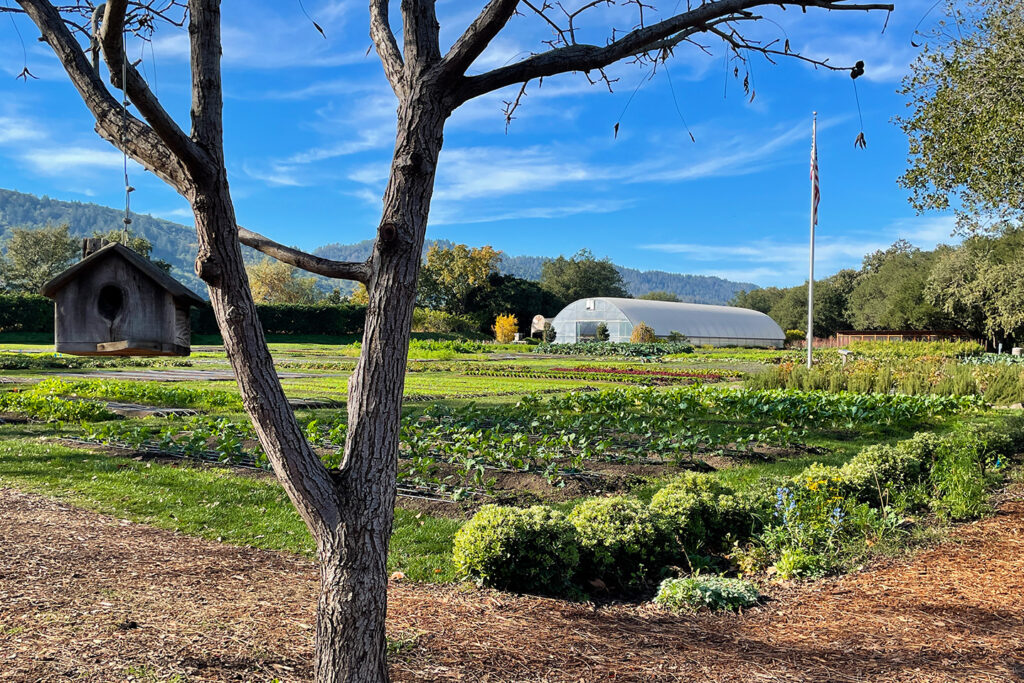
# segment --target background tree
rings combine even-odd
[[[695,5],[679,3],[650,22],[650,6],[636,1],[613,5],[583,0],[559,7],[508,0],[490,0],[443,54],[434,0],[404,0],[396,10],[402,19],[401,46],[391,27],[388,0],[369,0],[370,35],[397,101],[396,141],[372,253],[365,262],[334,261],[292,249],[237,225],[229,185],[224,143],[220,0],[170,0],[160,5],[139,0],[108,0],[98,7],[88,0],[58,7],[48,0],[16,0],[17,9],[0,5],[0,11],[22,12],[36,25],[92,114],[97,132],[170,185],[191,204],[199,242],[195,271],[208,286],[212,306],[245,408],[276,475],[315,539],[321,580],[316,633],[315,674],[318,681],[379,681],[388,679],[385,625],[387,594],[386,555],[393,522],[401,408],[411,323],[429,210],[446,121],[456,108],[475,98],[512,86],[518,89],[505,112],[510,122],[529,84],[559,74],[582,71],[602,80],[606,66],[625,60],[654,63],[691,49],[708,51],[707,39],[720,40],[734,61],[737,78],[750,53],[810,60],[772,42],[745,38],[743,28],[762,19],[758,11],[792,7],[834,10],[892,10],[892,5],[834,0],[713,0]],[[365,283],[369,295],[361,355],[348,383],[347,439],[340,467],[329,471],[312,448],[288,404],[264,336],[244,266],[241,243],[287,263],[321,275]],[[161,19],[188,25],[191,85],[190,131],[184,132],[124,53],[125,31],[147,36]],[[478,58],[518,13],[549,34],[544,50],[489,70]],[[101,58],[113,87],[123,95],[117,98],[100,78]],[[840,68],[817,60],[819,67]]]
[[[675,294],[671,292],[658,290],[659,291],[652,291],[637,297],[638,299],[659,301],[676,302],[681,302],[680,298]]]
[[[513,276],[492,273],[485,284],[476,287],[469,294],[467,300],[467,309],[470,315],[480,322],[481,331],[485,332],[489,331],[488,324],[498,315],[504,312],[510,312],[515,315],[520,325],[519,331],[528,334],[530,324],[534,316],[538,314],[553,317],[561,308],[561,302],[538,283]]]
[[[940,23],[930,37],[903,83],[902,93],[908,97],[911,114],[897,119],[910,140],[909,168],[900,182],[912,192],[911,202],[918,210],[958,208],[961,229],[1003,225],[1000,221],[1024,216],[1024,92],[1024,0],[973,0],[954,2],[947,4],[949,19]],[[975,219],[986,214],[996,221],[982,224]]]
[[[562,256],[544,263],[542,267],[540,283],[543,288],[551,293],[561,304],[560,308],[578,299],[592,297],[628,297],[621,275],[608,258],[597,260],[588,249],[582,249],[568,259]]]
[[[496,273],[502,254],[489,246],[470,248],[463,244],[457,244],[448,249],[432,244],[427,253],[425,263],[421,270],[418,291],[418,302],[422,306],[458,315],[467,313],[469,296],[474,289],[487,286],[489,276]]]
[[[925,289],[935,257],[933,252],[925,252],[899,243],[888,250],[870,255],[865,260],[865,267],[849,297],[850,321],[856,329],[922,330],[948,328],[952,324],[948,317],[925,297]]]
[[[301,277],[299,269],[286,263],[265,257],[257,263],[245,268],[254,299],[259,303],[276,304],[313,304],[320,298],[315,279],[311,277]]]
[[[927,296],[956,326],[988,339],[993,345],[1008,338],[1019,338],[1024,329],[1024,232],[1020,227],[1005,228],[1004,234],[998,238],[978,235],[968,238],[958,247],[943,247],[936,251],[934,262],[925,290]]]
[[[151,257],[153,246],[150,240],[140,235],[135,234],[132,230],[112,229],[105,232],[94,231],[93,237],[100,238],[112,243],[118,243],[134,251],[150,261],[156,266],[169,273],[172,267],[170,263],[160,259],[155,259]]]
[[[728,305],[745,308],[769,314],[772,309],[782,298],[785,290],[777,287],[767,287],[748,291],[743,289],[735,295]]]
[[[511,314],[497,315],[493,328],[496,340],[501,343],[508,343],[513,341],[518,330],[518,322],[515,316]]]
[[[81,241],[69,235],[69,227],[65,224],[57,226],[52,225],[38,229],[16,228],[12,229],[3,244],[3,253],[0,257],[0,279],[5,289],[12,292],[38,294],[44,284],[71,265],[81,253]]]

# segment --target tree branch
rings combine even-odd
[[[442,79],[462,76],[486,48],[514,14],[520,0],[490,0],[478,16],[454,44],[444,58],[442,66]]]
[[[390,27],[388,14],[389,10],[389,0],[370,0],[370,35],[383,66],[387,78],[396,94],[400,93],[404,88],[403,78],[404,64],[396,39]]]
[[[440,60],[439,27],[435,12],[435,0],[401,0],[401,9],[403,20],[403,46],[406,69],[412,69],[415,73],[406,76],[416,76],[432,67]]]
[[[207,153],[219,160],[218,167],[223,167],[223,95],[220,63],[222,47],[221,40],[220,0],[189,0],[189,29],[191,48],[192,104],[191,110],[192,126],[192,136]]]
[[[869,11],[876,10],[893,11],[893,5],[880,3],[850,3],[846,0],[732,0],[714,0],[655,24],[638,28],[602,47],[583,44],[572,44],[532,56],[520,62],[495,69],[481,75],[463,78],[454,95],[455,101],[460,104],[485,93],[530,80],[568,72],[600,69],[622,59],[644,53],[681,34],[687,37],[707,31],[707,25],[731,18],[738,20],[751,8],[768,5],[793,6],[804,8],[812,7],[841,11]]]
[[[43,38],[51,47],[95,120],[97,133],[179,191],[184,187],[188,178],[187,170],[179,159],[149,125],[129,114],[125,117],[122,106],[112,95],[91,65],[85,53],[64,22],[58,10],[48,0],[17,0],[19,5],[40,31]],[[121,131],[123,119],[127,125],[127,134],[122,144]]]
[[[104,59],[110,72],[111,83],[116,87],[124,90],[139,112],[172,153],[176,156],[193,172],[209,163],[209,159],[181,129],[156,98],[139,72],[127,59],[124,53],[123,35],[128,4],[127,0],[108,0],[104,7],[100,26],[99,37]],[[126,82],[122,84],[122,73],[126,76]]]
[[[238,236],[241,243],[285,263],[309,272],[332,278],[356,281],[365,284],[369,281],[371,273],[371,262],[344,262],[322,258],[278,243],[262,235],[238,226]]]

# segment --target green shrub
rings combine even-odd
[[[749,537],[754,519],[750,497],[737,495],[732,489],[724,485],[716,478],[702,473],[686,472],[653,495],[649,509],[660,519],[665,530],[679,542],[688,553],[703,548],[720,549],[727,536]]]
[[[735,611],[756,604],[760,597],[759,591],[753,583],[740,579],[719,576],[699,575],[695,577],[667,579],[661,583],[653,602],[674,611],[687,611],[692,612],[704,609],[713,611],[727,609]]]
[[[571,579],[579,562],[579,550],[574,528],[562,513],[543,506],[536,506],[526,509],[485,505],[456,533],[454,541],[454,564],[462,576],[476,580],[479,584],[506,590],[562,595],[572,589]]]
[[[452,314],[444,311],[422,308],[414,308],[412,324],[412,331],[417,332],[448,334],[457,334],[478,337],[478,325],[471,317]]]
[[[987,402],[997,405],[1009,405],[1024,400],[1024,373],[1017,365],[1003,365],[989,383],[983,396]]]
[[[33,294],[0,294],[0,332],[28,332],[52,333],[54,329],[54,303],[46,297]]]
[[[620,496],[585,501],[574,508],[568,519],[576,529],[581,549],[581,572],[604,580],[606,584],[629,588],[639,588],[645,586],[653,572],[659,569],[666,554],[667,539],[664,530],[647,506],[636,500]]]
[[[923,439],[908,447],[885,445],[874,445],[864,448],[838,470],[838,476],[848,492],[863,500],[881,504],[887,490],[891,495],[921,480],[924,470],[920,450],[913,446],[925,443]]]

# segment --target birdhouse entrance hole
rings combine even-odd
[[[122,290],[118,287],[114,285],[106,285],[100,290],[97,302],[97,307],[99,315],[107,321],[112,323],[117,317],[123,307],[124,297]]]

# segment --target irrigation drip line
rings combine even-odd
[[[197,454],[192,454],[164,449],[146,444],[138,445],[121,442],[108,442],[68,437],[64,441],[81,445],[102,446],[143,453],[156,456],[169,457],[184,460],[192,460],[212,464],[217,464],[265,472],[269,471],[267,467],[257,465],[252,458],[244,458],[226,460],[219,454],[213,451],[203,451]],[[396,484],[398,496],[424,499],[452,503],[457,502],[450,498],[438,497],[436,488],[407,484]],[[482,498],[492,498],[490,494],[477,489],[463,488],[470,495]]]

